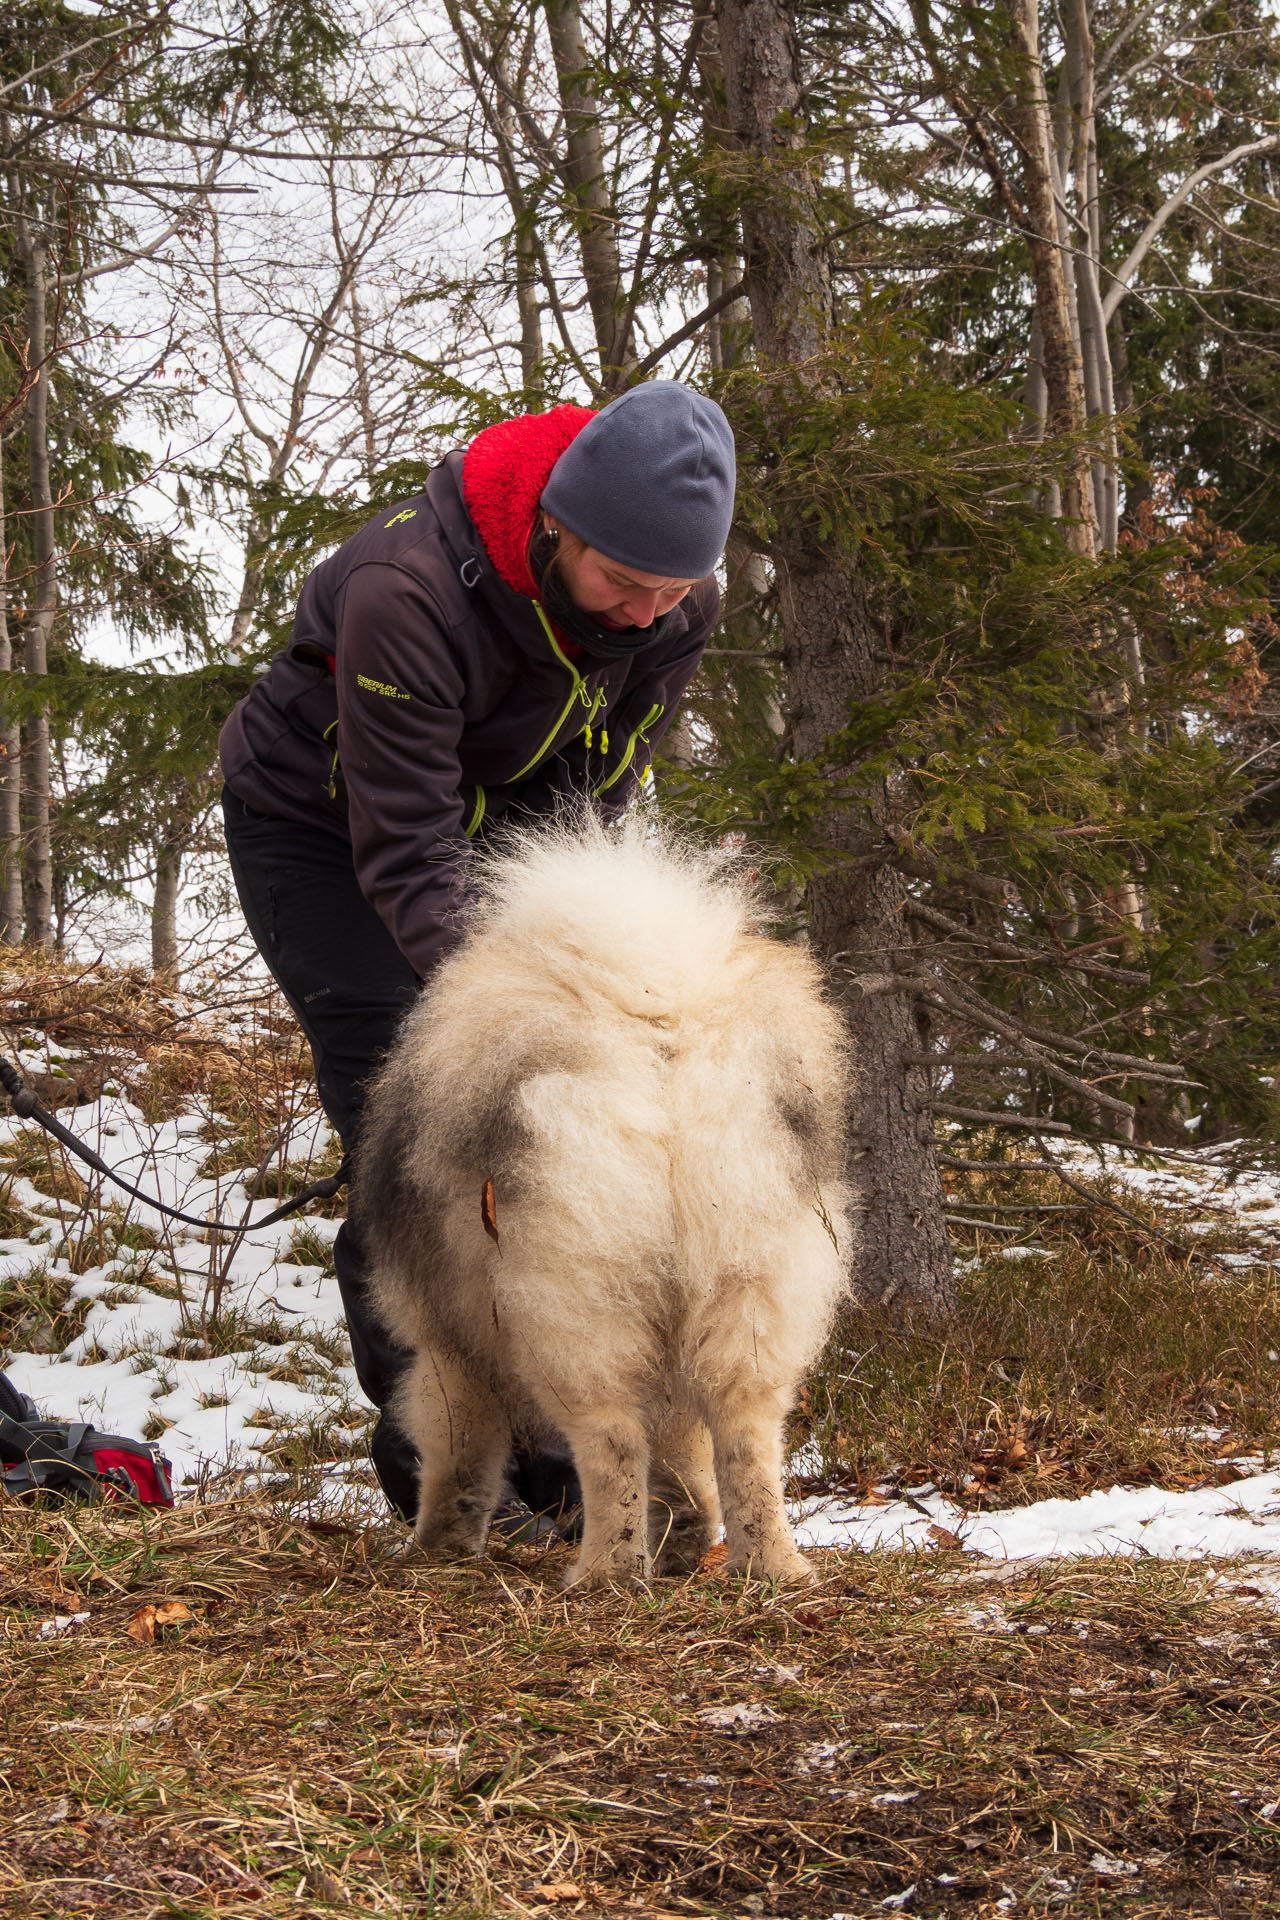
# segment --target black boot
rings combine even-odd
[[[418,1515],[418,1456],[411,1442],[384,1409],[413,1354],[393,1341],[375,1315],[368,1298],[363,1251],[349,1222],[344,1222],[334,1241],[334,1262],[349,1331],[355,1369],[362,1391],[381,1411],[370,1444],[370,1457],[380,1483],[394,1511],[411,1526]]]

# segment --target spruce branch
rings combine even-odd
[[[986,1231],[1016,1235],[1022,1233],[1025,1229],[1012,1223],[1005,1223],[981,1220],[948,1208],[944,1210],[943,1219],[950,1224],[973,1226],[982,1226]]]
[[[1081,1183],[1072,1178],[1055,1159],[1043,1139],[1037,1137],[1037,1145],[1055,1176],[1071,1191],[1093,1206],[1112,1211],[1153,1239],[1169,1247],[1188,1260],[1196,1257],[1198,1250],[1187,1247],[1174,1237],[1153,1226],[1131,1210],[1105,1196],[1093,1193]]]
[[[668,354],[695,334],[713,318],[744,296],[747,284],[745,280],[740,280],[719,295],[690,320],[648,353],[630,372],[629,377],[633,383],[642,378]]]
[[[1111,1051],[1068,1035],[1035,1026],[996,1006],[970,986],[933,973],[917,977],[925,992],[932,991],[946,1007],[974,1024],[1016,1041],[1041,1043],[1077,1058],[1130,1072],[1143,1078],[1177,1082],[1184,1073],[1181,1063],[1161,1062]]]
[[[1064,1122],[1045,1120],[1038,1116],[1026,1116],[995,1109],[974,1108],[940,1101],[924,1100],[917,1103],[918,1110],[940,1116],[996,1126],[1051,1132],[1064,1137],[1082,1139],[1071,1126]]]
[[[1077,1077],[1042,1052],[1030,1052],[1019,1056],[984,1054],[960,1056],[941,1054],[908,1056],[908,1063],[936,1067],[958,1064],[960,1060],[994,1066],[1014,1066],[1022,1070],[1039,1071],[1088,1101],[1116,1114],[1127,1121],[1132,1121],[1136,1113],[1134,1105]]]
[[[969,945],[1031,964],[1046,962],[1065,965],[1121,984],[1150,985],[1150,972],[1109,966],[1070,950],[1060,951],[1041,946],[1027,945],[1000,936],[986,935],[921,900],[909,897],[904,908],[908,916],[924,924],[962,939]]]
[[[1032,1215],[1075,1213],[1090,1210],[1091,1202],[1077,1201],[1066,1203],[1039,1202],[1017,1203],[993,1202],[973,1200],[966,1197],[956,1206],[948,1209],[948,1218],[960,1219],[972,1214],[999,1213],[1003,1214]]]
[[[938,1165],[947,1170],[971,1172],[1052,1172],[1056,1170],[1054,1165],[1048,1161],[976,1159],[942,1153],[938,1153]]]

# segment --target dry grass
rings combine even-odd
[[[53,1353],[62,1351],[82,1330],[89,1303],[70,1299],[71,1282],[66,1276],[50,1274],[38,1261],[38,1250],[32,1247],[32,1266],[0,1277],[0,1355],[11,1349]]]
[[[902,1909],[917,1914],[1241,1915],[1280,1912],[1275,1687],[1280,1632],[1243,1571],[1213,1584],[1203,1571],[1142,1562],[995,1569],[962,1557],[825,1556],[822,1586],[799,1597],[703,1576],[636,1594],[559,1597],[553,1580],[565,1551],[510,1550],[475,1567],[436,1569],[389,1553],[389,1536],[299,1522],[245,1502],[138,1520],[90,1510],[0,1511],[0,1580],[6,1605],[0,1903],[16,1917],[305,1914],[880,1915]],[[193,1618],[141,1645],[126,1630],[140,1605],[182,1600]],[[747,1704],[755,1715],[735,1736],[711,1723],[716,1710]],[[90,1615],[60,1637],[37,1637],[54,1609]]]
[[[1141,1228],[1109,1213],[1037,1216],[1026,1232],[1037,1251],[1017,1259],[981,1232],[960,1248],[957,1317],[941,1329],[907,1327],[875,1312],[849,1311],[807,1393],[796,1436],[813,1442],[801,1490],[836,1486],[873,1494],[877,1487],[931,1482],[970,1508],[1009,1506],[1126,1481],[1180,1487],[1238,1477],[1235,1459],[1280,1453],[1280,1268],[1256,1249],[1250,1265],[1223,1266],[1222,1249],[1242,1246],[1241,1228],[1211,1220],[1209,1232],[1190,1234],[1187,1215],[1126,1193],[1125,1205],[1142,1219]],[[1043,1196],[1036,1175],[1001,1183],[1027,1201]],[[1190,1242],[1188,1255],[1169,1242]]]
[[[280,997],[258,983],[231,989],[216,977],[194,979],[182,995],[169,994],[138,968],[73,967],[55,958],[19,951],[5,954],[0,970],[0,1032],[45,1049],[47,1068],[30,1076],[42,1101],[62,1107],[97,1098],[107,1089],[123,1090],[149,1122],[159,1122],[200,1103],[218,1111],[246,1149],[235,1165],[256,1164],[265,1150],[270,1132],[295,1113],[299,1097],[311,1098],[310,1061],[304,1041]]]

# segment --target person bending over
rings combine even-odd
[[[249,929],[310,1044],[321,1103],[347,1154],[357,1141],[364,1090],[425,979],[463,934],[471,853],[502,820],[548,821],[570,803],[618,817],[649,778],[650,754],[671,721],[720,611],[714,572],[729,532],[736,476],[732,431],[717,404],[679,383],[653,381],[632,389],[597,413],[571,404],[495,424],[433,468],[420,495],[380,512],[310,574],[301,591],[290,643],[230,715],[220,735],[224,816],[231,867]],[[408,1355],[391,1341],[367,1302],[364,1254],[347,1221],[335,1238],[335,1263],[361,1388],[382,1413],[371,1442],[372,1461],[391,1505],[409,1521],[416,1514],[416,1453],[384,1410]],[[572,1462],[565,1453],[523,1451],[512,1459],[512,1490],[535,1513],[567,1511],[579,1498]]]

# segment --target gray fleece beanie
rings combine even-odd
[[[732,518],[736,472],[733,433],[721,408],[712,400],[677,382],[651,381],[632,388],[597,413],[556,460],[541,497],[541,505],[590,546],[621,564],[662,577],[700,579],[711,572],[723,553]]]

